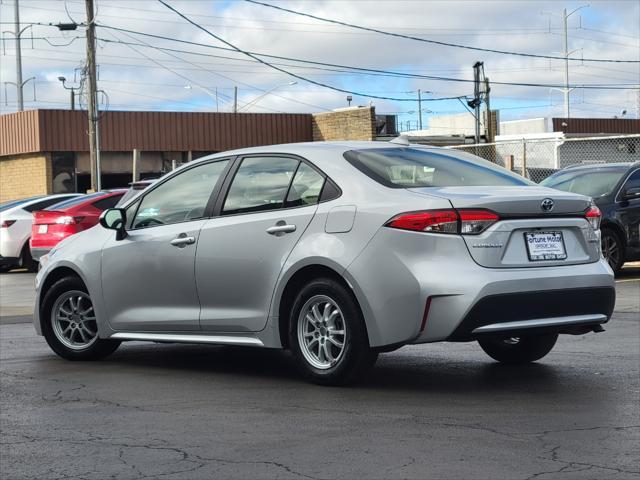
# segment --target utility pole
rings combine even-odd
[[[101,187],[99,166],[98,121],[97,82],[96,76],[95,39],[94,4],[93,0],[85,0],[86,14],[87,18],[86,41],[87,57],[88,97],[89,140],[91,181],[91,189],[94,191],[99,191]]]
[[[568,17],[566,7],[563,11],[564,44],[565,66],[565,71],[564,75],[565,83],[565,87],[563,91],[564,97],[564,110],[565,118],[570,118],[570,101],[569,94],[570,96],[569,83],[569,61],[568,38]]]
[[[234,86],[234,92],[233,109],[233,113],[237,113],[237,95],[238,91],[237,86]]]
[[[480,143],[481,135],[481,126],[480,109],[482,101],[481,98],[481,83],[480,76],[481,68],[483,68],[483,62],[478,61],[473,65],[474,71],[474,99],[471,105],[474,109],[475,113],[475,143],[478,144]]]
[[[493,128],[492,117],[490,106],[490,87],[489,78],[485,77],[485,97],[486,113],[485,136],[487,142],[493,142],[494,140]]]
[[[15,36],[16,70],[16,81],[17,91],[18,111],[23,111],[24,109],[23,91],[22,70],[21,45],[21,34],[19,14],[19,0],[14,0],[14,28]]]
[[[419,121],[418,129],[421,130],[422,130],[422,116],[421,97],[421,89],[418,89],[417,94],[418,92],[418,109],[419,117],[418,115]]]

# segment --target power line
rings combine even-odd
[[[329,19],[306,13],[297,11],[274,5],[255,0],[243,0],[246,2],[302,16],[329,23],[340,25],[365,31],[373,32],[384,35],[438,45],[500,54],[536,58],[540,58],[560,60],[565,60],[565,57],[526,53],[522,52],[516,52],[493,49],[457,44],[422,38],[409,35],[386,31],[374,28],[357,25],[332,19]],[[583,59],[570,59],[576,61],[591,62],[614,63],[640,63],[640,60],[625,60],[585,58]],[[163,0],[157,0],[159,1],[164,4]]]
[[[379,69],[375,69],[301,59],[297,58],[274,55],[242,50],[240,53],[245,53],[258,62],[265,64],[261,60],[254,57],[264,57],[301,63],[347,69],[355,71],[374,73],[389,76],[408,78],[415,78],[428,80],[473,83],[473,80],[429,75],[425,75]],[[154,34],[126,29],[103,24],[99,24],[99,27],[136,34],[158,39],[218,50],[238,52],[238,49],[217,46]],[[636,82],[626,84],[575,84],[570,86],[574,88],[613,90],[635,90],[637,86]],[[564,86],[560,84],[546,84],[491,81],[493,85],[498,85],[551,88]],[[168,49],[173,51],[198,55],[207,55],[201,53],[182,50]],[[455,99],[459,97],[448,97],[441,100]],[[151,48],[162,49],[166,47],[151,46]],[[399,101],[414,101],[414,99],[405,99]],[[432,101],[441,99],[426,99],[423,101]],[[369,95],[362,95],[366,97],[375,98]],[[316,83],[320,86],[325,86],[324,84]]]

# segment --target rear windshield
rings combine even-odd
[[[541,185],[559,190],[576,193],[596,198],[609,194],[627,172],[629,168],[616,169],[618,168],[604,168],[596,170],[584,170],[580,169],[563,171],[555,174],[542,181]]]
[[[98,192],[96,193],[83,195],[54,204],[44,210],[52,211],[61,210],[76,206],[89,200],[98,198],[104,195],[104,192]]]
[[[349,162],[368,176],[387,187],[394,188],[443,187],[454,186],[506,186],[533,185],[529,181],[481,158],[462,152],[445,152],[406,147],[408,148],[378,148],[348,151],[344,155]]]
[[[36,200],[40,198],[43,198],[45,196],[35,196],[37,197],[33,197],[17,200],[15,200],[7,202],[0,204],[0,212],[4,211],[9,209],[31,201]]]

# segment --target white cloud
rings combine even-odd
[[[477,59],[485,62],[485,73],[493,81],[563,84],[563,62],[508,56],[427,44],[350,29],[243,2],[181,1],[169,2],[211,31],[246,50],[324,62],[471,79],[471,66]],[[219,58],[176,53],[172,55],[145,46],[132,48],[104,41],[99,43],[100,87],[108,93],[111,109],[215,110],[215,100],[198,85],[212,93],[218,88],[220,109],[229,110],[234,85],[238,85],[240,105],[253,100],[266,90],[283,85],[251,107],[250,111],[314,111],[346,105],[345,94],[300,81],[294,86],[284,85],[293,79],[238,54],[98,28],[99,39],[139,43],[228,57]],[[562,48],[561,18],[541,13],[546,10],[559,14],[563,7],[576,8],[578,3],[527,1],[313,1],[278,2],[284,7],[317,15],[448,42],[506,50],[557,55]],[[583,49],[576,56],[640,60],[640,7],[637,1],[596,1],[571,17],[570,49]],[[84,59],[84,38],[65,46],[52,47],[45,41],[23,42],[23,78],[37,76],[37,101],[26,106],[65,108],[69,95],[56,79],[61,74],[71,80]],[[129,2],[114,0],[98,0],[98,22],[107,25],[217,46],[224,46],[154,1]],[[433,92],[432,97],[471,94],[472,84],[358,75],[319,69],[285,66],[304,77],[343,88],[385,96],[405,97],[418,88]],[[562,105],[543,106],[562,103],[562,94],[543,88],[492,85],[492,106],[503,109],[502,119],[562,114]],[[634,91],[575,90],[572,94],[574,116],[612,116],[624,108],[635,113]],[[599,64],[571,62],[570,81],[577,84],[640,83],[639,64]],[[69,21],[63,1],[21,1],[21,18],[24,23]],[[16,81],[12,40],[6,40],[0,67],[0,81]],[[51,27],[34,26],[34,37],[47,37],[52,44],[64,44],[85,31],[62,33]],[[374,100],[378,113],[416,111],[416,104]],[[84,1],[67,0],[66,5],[74,21],[84,20]],[[426,103],[434,112],[465,111],[458,102]],[[13,5],[3,2],[0,6],[0,21],[13,21]],[[8,87],[10,106],[2,105],[2,112],[15,110],[15,88]],[[367,104],[369,99],[356,96],[355,104]],[[176,73],[160,67],[142,55],[150,57]],[[32,88],[25,88],[25,99],[31,100]],[[405,114],[402,119],[416,118]]]

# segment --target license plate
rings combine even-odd
[[[47,233],[48,229],[48,225],[40,225],[38,229],[38,233]]]
[[[567,258],[562,232],[552,231],[546,232],[528,232],[524,233],[528,256],[530,261],[563,260]]]

